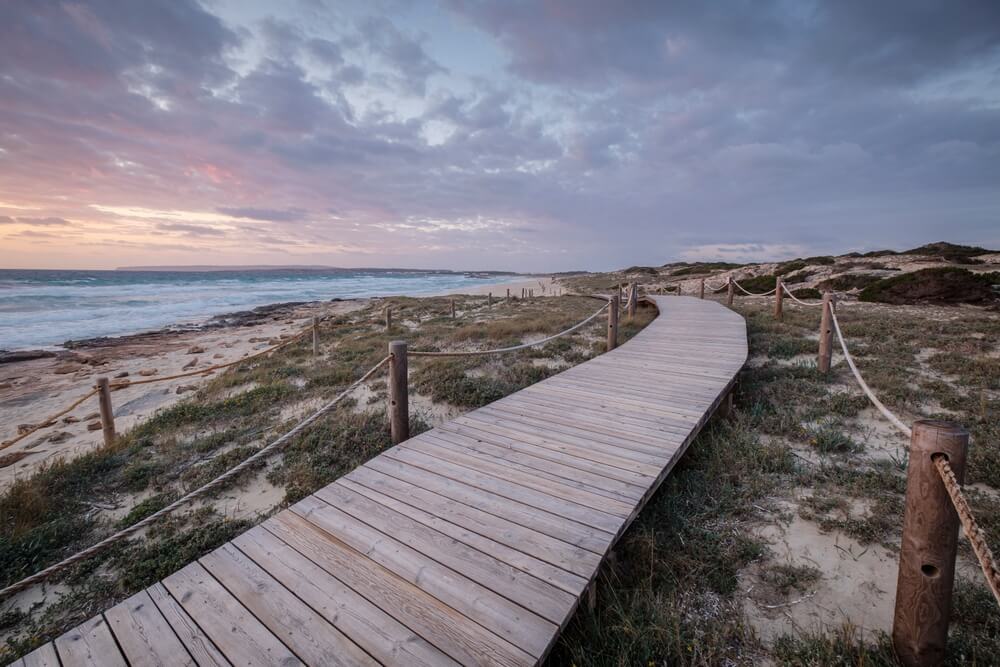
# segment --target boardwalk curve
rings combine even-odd
[[[163,580],[19,660],[16,665],[365,664],[436,665],[472,664],[531,665],[542,661],[588,589],[606,555],[729,392],[748,355],[744,318],[715,302],[688,297],[655,297],[661,315],[625,345],[395,446],[321,490]]]

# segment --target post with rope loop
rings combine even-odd
[[[704,300],[705,296],[705,280],[703,277],[701,280],[700,278],[699,293],[699,298]]]
[[[628,320],[631,321],[634,317],[636,313],[637,304],[638,286],[638,282],[632,282],[629,292],[628,305]]]
[[[617,347],[618,316],[619,314],[619,299],[617,295],[612,295],[608,309],[607,351],[609,352]]]
[[[103,434],[103,439],[106,446],[112,445],[116,437],[116,432],[111,397],[111,391],[108,377],[103,376],[96,379],[96,386],[98,390],[99,410]]]
[[[824,292],[822,300],[822,313],[819,334],[819,347],[817,365],[820,373],[828,373],[831,365],[833,344],[833,336],[831,310],[834,306],[834,296],[829,292]]]
[[[775,297],[774,310],[774,318],[779,321],[783,320],[783,280],[781,276],[776,276],[776,283]]]
[[[313,317],[311,323],[312,345],[313,356],[319,356],[319,342],[318,319],[317,317]]]
[[[893,645],[902,664],[906,667],[942,664],[944,660],[953,589],[959,526],[959,519],[933,459],[938,454],[946,457],[959,483],[963,481],[970,433],[957,424],[935,420],[921,420],[913,423],[907,477],[905,507],[892,635]]]
[[[390,357],[388,377],[389,403],[388,407],[390,424],[391,441],[394,445],[409,439],[408,396],[408,374],[407,343],[403,341],[391,341],[388,348]]]
[[[385,308],[385,331],[387,332],[391,331],[392,327],[392,309],[390,305]]]
[[[727,283],[727,306],[732,307],[733,305],[735,290],[734,282],[732,276],[729,276]]]

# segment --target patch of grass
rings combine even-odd
[[[835,276],[819,283],[817,287],[822,290],[844,292],[856,289],[863,289],[881,280],[881,277],[873,274],[861,273],[848,273]]]
[[[822,666],[827,667],[899,667],[889,635],[877,631],[870,639],[865,637],[859,629],[848,623],[831,632],[808,630],[794,635],[785,635],[776,640],[773,653],[779,664],[800,667]]]
[[[705,262],[703,263],[695,263],[673,270],[669,275],[677,277],[701,274],[707,274],[716,271],[738,268],[741,265],[724,262]]]
[[[841,427],[837,423],[828,422],[812,429],[809,440],[809,444],[821,453],[827,454],[834,453],[852,453],[860,451],[862,447],[843,432]]]
[[[764,545],[740,527],[752,516],[754,501],[770,493],[782,477],[794,469],[794,459],[785,448],[762,442],[753,431],[749,418],[736,413],[734,422],[713,422],[693,443],[689,451],[619,542],[617,566],[602,572],[596,610],[579,609],[548,660],[548,665],[751,664],[760,647],[744,622],[736,584],[739,569],[763,555]]]
[[[761,574],[761,579],[782,596],[788,596],[794,591],[805,592],[821,578],[821,573],[818,568],[808,565],[795,565],[788,563],[779,563],[768,566]]]

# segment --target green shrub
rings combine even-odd
[[[859,297],[861,301],[897,304],[916,304],[921,303],[946,304],[990,304],[1000,302],[1000,273],[974,273],[965,269],[953,267],[938,267],[925,269],[880,280],[868,286],[860,292]]]

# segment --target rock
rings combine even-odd
[[[265,342],[269,342],[270,339],[269,339],[265,337],[252,337],[248,339],[248,342],[253,343]]]
[[[63,375],[77,372],[83,368],[80,364],[72,362],[66,362],[68,363],[60,364],[53,369],[53,373]]]
[[[146,377],[155,375],[158,373],[158,369],[155,368],[151,369],[142,369],[138,371],[138,375]]]
[[[71,415],[67,416],[62,419],[63,423],[68,424],[79,423],[80,419]]]
[[[187,350],[186,354],[200,354],[205,352],[205,350],[202,346],[194,345]]]
[[[4,382],[6,383],[0,383],[0,390],[8,389],[13,387],[13,384],[8,382]]]
[[[117,373],[113,377],[116,379],[124,378],[129,376],[129,372],[125,371]]]
[[[50,351],[36,350],[8,351],[0,350],[0,364],[31,360],[43,358],[57,357],[57,353]]]
[[[224,355],[220,353],[215,353],[213,356],[214,359],[219,359],[224,358]]]
[[[193,391],[197,389],[197,385],[190,384],[192,385],[181,385],[176,388],[176,394],[182,394],[186,392]]]
[[[28,432],[34,428],[36,424],[27,423],[17,424],[17,430],[18,436]]]
[[[87,424],[87,431],[96,431],[102,429],[102,425],[100,421],[95,421]]]
[[[57,431],[49,436],[47,440],[51,443],[60,443],[65,441],[71,438],[72,434],[68,432],[64,431]]]
[[[95,419],[99,419],[100,415],[99,412],[92,412],[94,413],[90,413],[84,417],[83,416],[83,421],[90,421]]]
[[[182,370],[188,370],[194,368],[198,362],[198,357],[195,357],[192,359],[182,367]]]

